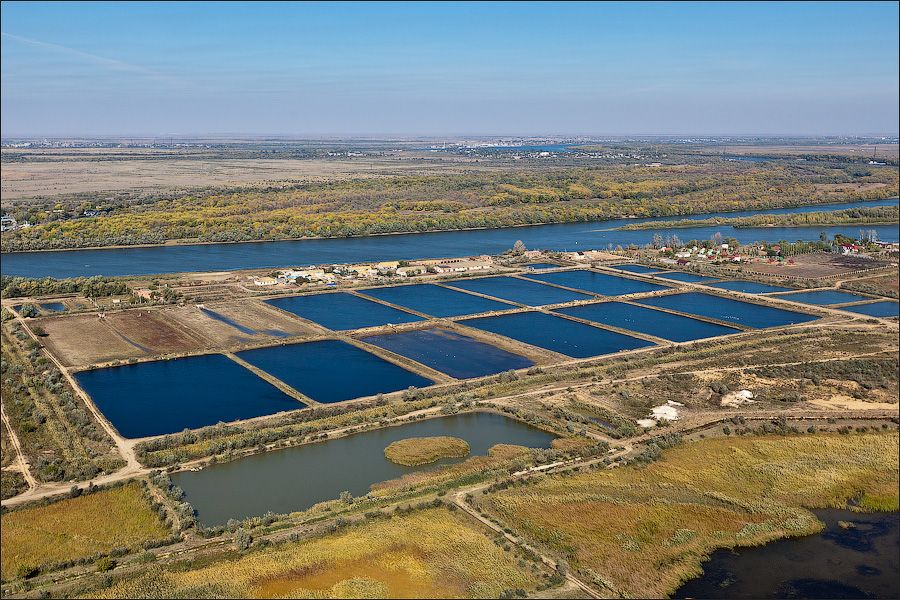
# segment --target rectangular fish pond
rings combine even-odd
[[[737,333],[737,329],[692,318],[625,303],[617,302],[601,302],[601,303],[582,305],[575,307],[559,309],[555,311],[591,321],[659,337],[677,342],[682,342]]]
[[[448,317],[511,309],[516,306],[431,284],[416,284],[414,285],[392,286],[360,290],[360,293],[426,314],[437,317]]]
[[[772,296],[780,299],[807,304],[822,305],[829,305],[861,301],[869,299],[867,296],[836,290],[817,290],[782,294]]]
[[[535,364],[530,359],[504,350],[453,331],[440,328],[434,328],[397,333],[362,337],[365,342],[387,349],[459,379],[485,376],[513,369],[525,368]]]
[[[60,302],[48,302],[39,304],[41,310],[48,313],[65,312],[65,307],[64,303]]]
[[[583,290],[607,296],[614,296],[663,290],[670,289],[666,286],[635,279],[631,279],[614,275],[585,270],[572,270],[540,274],[528,275],[529,278],[545,282]]]
[[[461,324],[491,332],[575,358],[584,358],[613,353],[623,350],[628,350],[654,345],[651,342],[540,312],[524,312],[511,314],[462,320]]]
[[[91,397],[99,409],[125,438],[136,438],[173,433],[188,428],[195,428],[303,408],[304,405],[224,355],[211,354],[84,371],[75,373],[76,380]]]
[[[897,317],[900,312],[900,305],[895,301],[880,301],[876,302],[851,306],[841,308],[841,310],[869,316],[885,318]]]
[[[344,292],[285,297],[265,301],[269,304],[333,330],[347,330],[393,324],[405,323],[423,320],[421,317],[369,300]]]
[[[709,284],[710,287],[750,294],[759,294],[791,291],[791,288],[750,281],[736,280]]]
[[[813,315],[776,308],[699,292],[690,292],[639,300],[640,304],[668,309],[738,324],[753,328],[768,328],[802,323],[818,319]]]
[[[470,456],[485,455],[495,444],[509,444],[548,449],[555,435],[502,415],[476,412],[436,418],[358,433],[346,437],[263,453],[212,466],[196,472],[188,471],[172,474],[172,481],[186,493],[186,498],[197,511],[199,521],[206,526],[223,525],[229,520],[262,515],[269,511],[283,513],[306,510],[318,502],[337,498],[345,490],[356,496],[366,495],[372,484],[399,477],[408,473],[460,462],[466,458],[444,459],[432,464],[409,467],[393,463],[384,457],[384,449],[393,442],[412,437],[451,436],[465,440],[470,445]]]
[[[377,394],[397,391],[411,387],[426,387],[433,384],[431,380],[409,371],[355,346],[339,340],[318,341],[261,348],[237,352],[238,356],[249,363],[270,374],[312,399],[322,403],[333,403]]]
[[[700,283],[716,281],[721,278],[699,275],[700,274],[676,271],[672,271],[668,272],[661,272],[654,275],[656,277],[676,281],[690,283]]]
[[[643,265],[635,264],[623,264],[619,265],[612,265],[612,268],[627,272],[642,274],[651,274],[659,272],[661,269],[657,268],[649,267]]]
[[[511,277],[500,276],[475,279],[464,279],[447,282],[447,285],[502,299],[511,301],[530,306],[537,306],[562,303],[578,300],[589,300],[592,296],[539,283]]]

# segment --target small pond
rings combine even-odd
[[[900,597],[900,520],[897,513],[857,513],[846,510],[813,511],[826,525],[825,531],[815,535],[777,541],[763,547],[716,551],[703,566],[704,575],[684,584],[675,594],[675,598],[781,598],[790,599],[813,598],[880,598],[891,599]]]
[[[231,518],[240,519],[269,512],[282,513],[305,510],[319,502],[336,498],[345,490],[356,496],[366,495],[372,484],[440,465],[461,462],[464,458],[446,459],[430,465],[407,467],[393,463],[384,458],[384,449],[392,442],[410,437],[451,436],[466,440],[470,446],[470,455],[485,455],[489,448],[497,444],[512,444],[530,447],[548,448],[555,436],[509,417],[490,413],[466,413],[363,432],[346,437],[264,453],[217,465],[195,472],[187,471],[173,474],[173,482],[184,490],[188,499],[197,511],[200,522],[209,526],[221,525]]]

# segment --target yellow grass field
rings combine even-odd
[[[414,466],[431,463],[444,458],[468,456],[470,449],[469,445],[465,440],[448,436],[437,436],[435,437],[423,437],[409,438],[392,442],[384,451],[385,457],[392,462],[407,466]]]
[[[898,436],[896,431],[890,433],[841,435],[833,434],[706,439],[667,450],[659,460],[643,467],[627,467],[566,476],[552,476],[531,485],[514,487],[492,494],[485,501],[486,508],[513,529],[565,559],[589,579],[609,581],[614,589],[636,597],[663,597],[675,589],[683,581],[700,573],[700,562],[715,548],[760,544],[783,537],[816,533],[822,526],[808,508],[842,507],[853,498],[864,507],[875,510],[898,510]]]
[[[505,589],[534,589],[539,577],[517,567],[515,557],[497,546],[463,515],[443,508],[436,508],[363,524],[322,538],[299,542],[291,542],[186,572],[153,570],[142,577],[121,582],[106,590],[90,593],[91,597],[202,597],[206,596],[266,598],[282,597],[303,598],[394,598],[497,597]]]
[[[123,486],[53,503],[49,505],[13,511],[2,516],[0,531],[3,550],[0,559],[3,580],[13,579],[21,567],[36,567],[42,564],[66,561],[105,552],[117,547],[132,547],[146,541],[166,537],[170,532],[144,499],[139,484],[131,483]]]

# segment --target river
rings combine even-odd
[[[606,248],[610,245],[646,245],[657,232],[665,236],[675,233],[681,240],[708,239],[717,232],[745,243],[762,240],[815,240],[823,232],[858,237],[859,226],[741,228],[716,226],[632,231],[611,231],[623,225],[655,220],[696,219],[805,212],[852,208],[897,205],[898,199],[892,199],[767,210],[642,219],[622,219],[598,222],[536,225],[523,227],[357,237],[245,243],[223,243],[37,252],[3,253],[0,269],[4,275],[63,278],[94,275],[115,276],[287,267],[314,264],[363,262],[412,259],[427,257],[454,257],[481,254],[497,254],[512,247],[516,240],[522,240],[529,248],[563,251]],[[899,241],[897,225],[864,226],[875,231],[881,240]]]

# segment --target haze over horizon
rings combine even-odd
[[[223,4],[2,4],[2,136],[161,136],[272,135],[302,137],[405,137],[583,135],[896,135],[899,128],[897,2],[847,4],[662,4],[654,5],[604,4]]]

